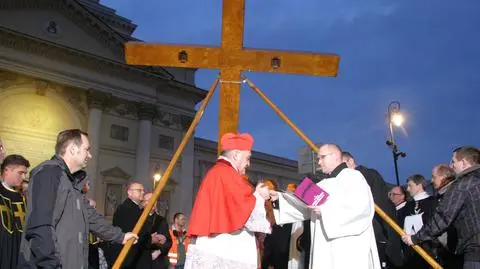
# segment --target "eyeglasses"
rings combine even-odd
[[[331,152],[323,155],[318,155],[318,157],[316,157],[320,160],[323,160],[324,159],[328,156],[334,153]]]

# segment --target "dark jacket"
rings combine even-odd
[[[135,268],[148,269],[152,267],[151,244],[151,240],[152,218],[147,218],[138,236],[139,238],[137,243],[132,246],[122,264],[122,268],[129,268],[127,269]],[[117,207],[112,220],[113,225],[120,227],[125,232],[131,231],[133,230],[143,211],[135,202],[127,198],[124,202]],[[111,244],[107,253],[107,258],[109,265],[113,265],[119,254],[123,246],[119,244]]]
[[[26,220],[26,229],[22,238],[20,260],[20,268],[49,268],[88,269],[88,234],[90,230],[101,238],[108,241],[115,241],[119,243],[123,242],[124,234],[120,229],[114,227],[105,220],[102,215],[98,214],[94,208],[90,206],[88,200],[81,192],[87,174],[81,171],[72,175],[62,158],[55,156],[50,160],[44,162],[32,170],[31,174],[27,201],[28,205]]]
[[[152,218],[152,228],[151,233],[157,233],[165,236],[166,240],[165,244],[158,246],[152,245],[152,250],[160,250],[161,254],[154,260],[152,268],[159,269],[167,269],[169,264],[168,257],[168,253],[172,245],[172,239],[169,232],[169,228],[167,220],[162,216],[155,213],[148,218]]]
[[[402,245],[399,235],[376,213],[375,214],[372,223],[373,226],[378,249],[381,262],[386,262],[391,265],[396,266],[401,266],[403,262]],[[381,208],[391,219],[398,223],[396,215],[396,210],[394,205],[388,197],[388,188],[383,178],[378,171],[364,166],[357,166],[356,170],[360,171],[365,178],[370,187],[375,204]]]
[[[477,217],[480,216],[480,165],[476,165],[468,169],[457,175],[457,179],[444,194],[443,198],[431,220],[425,224],[419,232],[412,236],[412,241],[416,244],[434,239],[447,231],[449,227],[453,226],[457,233],[457,245],[455,249],[455,254],[464,256],[464,261],[480,261],[480,219]]]

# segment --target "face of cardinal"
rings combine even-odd
[[[241,175],[245,175],[246,174],[246,170],[250,165],[250,163],[251,151],[236,150],[233,153],[232,159],[236,169],[238,170]]]

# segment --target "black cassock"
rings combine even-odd
[[[387,262],[389,268],[402,266],[403,262],[402,247],[402,243],[399,235],[376,213],[372,222],[373,226],[379,254],[381,262]],[[356,170],[360,171],[365,178],[371,190],[374,201],[387,215],[397,223],[398,221],[395,207],[388,197],[388,188],[383,178],[377,170],[357,165]]]
[[[25,217],[25,202],[23,197],[20,192],[15,191],[5,187],[4,185],[0,183],[0,211],[1,215],[0,232],[0,268],[5,269],[16,268],[18,262],[19,250]]]
[[[152,224],[152,228],[151,233],[156,233],[164,235],[166,238],[165,244],[158,246],[152,246],[152,251],[161,250],[161,254],[153,261],[153,268],[158,269],[167,269],[169,265],[168,256],[168,252],[172,245],[172,239],[169,232],[169,228],[167,220],[163,217],[155,213],[150,216]]]
[[[151,245],[151,236],[150,232],[152,228],[152,218],[147,218],[138,236],[139,236],[138,242],[132,246],[122,265],[122,268],[129,269],[148,269],[152,268]],[[139,219],[143,211],[140,207],[131,200],[127,198],[123,203],[118,206],[114,214],[112,222],[113,225],[121,228],[124,233],[131,232]],[[123,246],[119,244],[111,243],[107,245],[106,256],[109,266],[112,266],[121,250]]]

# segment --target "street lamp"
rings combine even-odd
[[[401,185],[400,184],[399,178],[398,165],[397,160],[398,162],[399,157],[405,158],[407,153],[398,151],[398,146],[395,141],[394,134],[393,130],[394,126],[399,127],[403,124],[404,118],[400,111],[400,103],[397,101],[392,101],[388,107],[387,113],[389,124],[389,128],[390,134],[389,138],[385,143],[391,148],[393,157],[395,172],[397,186]]]
[[[161,177],[160,173],[158,172],[156,172],[153,176],[154,183],[153,185],[154,189],[156,188],[156,184],[160,181]]]

